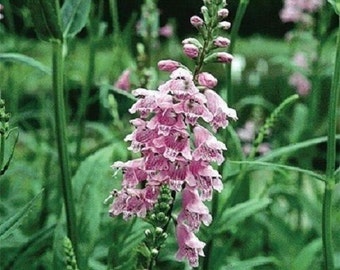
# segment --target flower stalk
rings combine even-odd
[[[56,136],[60,168],[61,172],[61,183],[66,213],[68,235],[74,247],[75,253],[78,256],[77,249],[76,213],[73,202],[73,198],[71,180],[66,132],[66,122],[65,105],[63,83],[64,64],[63,53],[63,42],[60,40],[55,40],[52,42],[53,46],[53,93],[55,105],[55,114]]]
[[[340,86],[340,15],[339,17],[339,23],[337,37],[335,67],[332,82],[330,97],[328,116],[329,121],[328,126],[327,162],[326,173],[326,183],[324,193],[322,217],[322,237],[323,243],[324,265],[324,269],[329,270],[334,270],[334,254],[332,240],[332,197],[336,183],[335,174],[336,148],[336,121],[337,103],[339,98]]]

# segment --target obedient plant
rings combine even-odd
[[[223,152],[226,148],[225,144],[217,139],[214,134],[219,128],[225,128],[228,124],[230,119],[237,120],[236,111],[230,108],[220,96],[213,89],[217,84],[217,80],[211,73],[201,71],[206,62],[216,62],[227,63],[231,62],[232,56],[224,51],[229,44],[229,39],[219,36],[219,32],[229,28],[231,23],[224,21],[228,14],[225,1],[218,0],[206,1],[201,9],[203,17],[194,15],[190,20],[191,24],[198,30],[202,40],[188,38],[183,41],[183,52],[196,63],[192,73],[189,68],[174,60],[161,60],[158,64],[159,69],[170,73],[170,78],[155,90],[139,88],[131,92],[138,99],[129,111],[134,114],[136,113],[140,116],[130,122],[136,129],[124,139],[131,143],[129,150],[141,154],[138,158],[125,162],[117,161],[111,166],[117,171],[121,170],[123,174],[122,190],[113,190],[111,194],[114,200],[110,208],[110,216],[116,216],[122,214],[125,220],[133,216],[142,217],[154,226],[153,233],[149,230],[145,231],[146,239],[143,244],[150,254],[147,264],[151,268],[166,237],[165,231],[173,215],[172,208],[175,198],[179,198],[181,202],[181,209],[175,221],[178,246],[177,259],[181,260],[186,258],[193,267],[198,266],[199,256],[204,256],[204,249],[205,243],[199,240],[196,235],[202,223],[207,226],[212,220],[208,207],[203,203],[212,199],[213,190],[221,191],[223,186],[219,172],[214,168],[213,163],[219,165],[224,161]]]

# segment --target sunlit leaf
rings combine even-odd
[[[91,0],[66,0],[63,5],[61,10],[62,24],[63,33],[64,37],[72,37],[82,30],[86,23],[90,12],[91,4]]]

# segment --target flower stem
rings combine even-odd
[[[334,269],[334,263],[333,258],[334,258],[332,242],[332,196],[336,182],[335,179],[336,144],[336,115],[337,103],[339,98],[340,86],[340,16],[338,17],[339,21],[337,39],[336,52],[335,67],[333,76],[331,89],[330,96],[328,116],[329,123],[328,124],[328,133],[327,156],[326,178],[326,182],[323,202],[322,223],[322,236],[323,244],[324,264],[324,269],[329,270]]]
[[[238,34],[240,27],[242,21],[248,5],[249,4],[249,0],[240,0],[240,2],[237,9],[234,22],[233,23],[231,30],[230,42],[229,51],[230,54],[233,54]],[[227,68],[227,77],[226,75],[227,83],[227,91],[221,93],[222,98],[228,102],[232,104],[234,102],[233,98],[234,99],[232,91],[232,80],[231,75],[232,63],[231,65],[227,65],[226,70]]]
[[[59,162],[61,173],[61,183],[62,189],[66,212],[67,226],[67,233],[74,247],[76,255],[78,255],[77,250],[76,218],[72,192],[68,152],[66,134],[66,126],[65,105],[63,83],[63,77],[64,67],[62,51],[63,49],[63,43],[59,40],[53,40],[53,89],[55,112],[55,116],[56,134]]]

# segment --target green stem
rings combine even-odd
[[[4,162],[5,148],[5,134],[2,134],[1,132],[0,137],[0,170],[2,170],[3,162]]]
[[[330,270],[334,269],[334,262],[333,260],[334,256],[332,242],[332,224],[331,220],[332,214],[332,196],[336,182],[335,179],[336,146],[336,120],[337,104],[339,96],[340,90],[340,15],[338,19],[339,21],[337,39],[336,52],[335,67],[333,76],[331,89],[330,96],[328,116],[329,123],[328,124],[328,133],[327,156],[326,179],[326,183],[323,203],[322,224],[323,251],[325,264],[323,269]]]
[[[66,129],[66,122],[65,107],[63,83],[63,77],[64,67],[62,51],[63,51],[63,42],[55,39],[53,42],[53,89],[55,112],[56,135],[58,152],[60,169],[61,171],[61,183],[66,211],[67,227],[67,233],[74,247],[76,255],[78,255],[77,242],[76,219],[72,190],[67,144]]]
[[[90,37],[90,44],[89,55],[88,62],[89,60],[88,69],[86,83],[81,95],[79,108],[78,115],[77,120],[78,118],[78,130],[79,130],[77,143],[76,150],[76,158],[79,162],[80,160],[82,143],[85,131],[85,126],[86,110],[88,103],[90,95],[90,91],[93,83],[95,70],[95,61],[96,47],[96,43],[93,37],[91,35]]]
[[[232,54],[234,51],[241,23],[245,14],[248,4],[249,4],[249,0],[240,0],[240,2],[237,9],[234,21],[232,25],[230,39],[229,53]],[[227,77],[226,75],[227,83],[227,91],[221,93],[222,98],[231,104],[234,103],[234,98],[232,88],[232,80],[231,73],[232,63],[231,65],[227,65]]]

